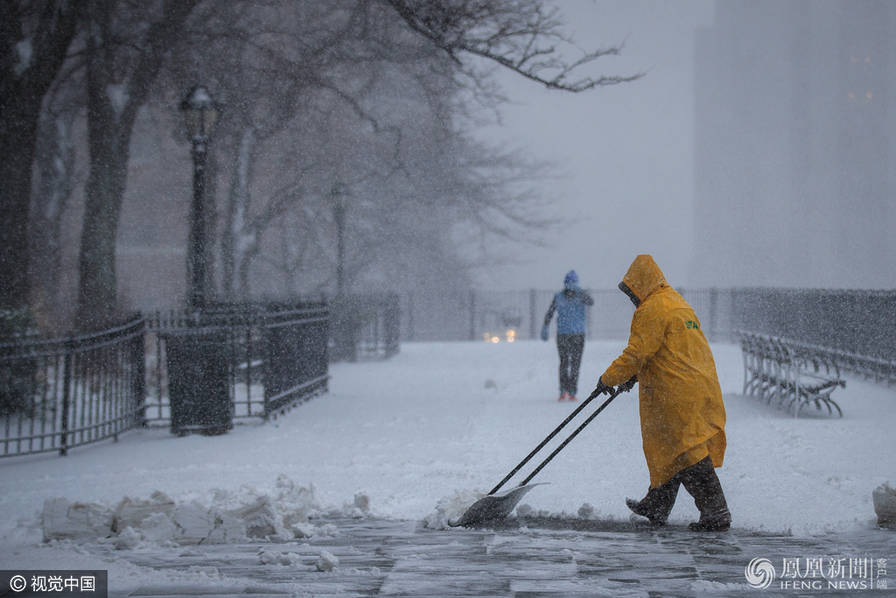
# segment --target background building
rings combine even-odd
[[[896,242],[893,234],[896,222],[896,3],[889,0],[829,1],[727,0],[716,4],[714,26],[698,29],[695,52],[695,252],[690,279],[693,285],[768,285],[875,288],[896,286]]]

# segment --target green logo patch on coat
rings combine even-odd
[[[686,327],[690,329],[699,329],[699,324],[695,321],[691,320],[687,320],[689,321],[686,321]]]

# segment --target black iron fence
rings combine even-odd
[[[330,345],[330,359],[336,361],[355,361],[359,359],[386,358],[398,353],[400,344],[401,307],[398,293],[371,293],[348,295],[331,300],[331,309],[332,323]]]
[[[858,372],[879,380],[896,381],[896,291],[756,288],[708,289],[678,289],[700,318],[703,331],[711,340],[735,342],[738,330],[786,338],[829,350],[843,368]],[[408,341],[486,340],[497,342],[513,339],[536,339],[554,292],[531,289],[520,291],[493,291],[471,290],[435,294],[407,293],[401,297],[402,339]],[[634,306],[619,290],[589,290],[595,303],[586,310],[588,339],[627,339]]]
[[[329,310],[325,302],[305,302],[296,304],[273,303],[212,306],[201,314],[178,311],[157,312],[148,316],[150,384],[146,408],[146,422],[172,423],[172,428],[188,431],[191,425],[181,423],[177,397],[172,411],[172,392],[196,403],[196,411],[220,410],[222,406],[230,411],[219,415],[223,418],[266,418],[326,390],[328,381]],[[193,364],[205,368],[201,385],[179,386],[191,378],[191,372],[182,369]],[[192,418],[188,408],[183,417]],[[219,427],[213,422],[207,426]]]
[[[201,313],[161,312],[136,318],[104,332],[50,339],[24,334],[10,334],[0,345],[0,457],[54,451],[64,455],[70,448],[113,437],[134,427],[151,423],[171,424],[172,431],[219,433],[230,427],[235,419],[268,418],[327,389],[328,378],[329,307],[324,301],[296,303],[273,303],[212,306]],[[397,351],[397,326],[388,322],[397,316],[387,305],[376,319],[363,319],[364,327],[374,326],[373,334],[359,328],[360,350]]]
[[[435,294],[412,292],[401,296],[402,339],[409,341],[489,340],[496,338],[506,340],[509,336],[516,339],[537,339],[555,291],[531,289],[520,291],[496,291],[468,290]],[[595,303],[586,310],[588,338],[627,339],[634,307],[626,296],[617,289],[588,290]],[[706,289],[680,291],[695,308],[709,334],[723,335],[732,330],[728,316],[731,294],[729,290]]]
[[[877,381],[896,382],[896,290],[838,290],[753,288],[732,290],[731,317],[734,329],[784,338],[814,347],[816,351],[823,351],[842,368],[862,374]]]
[[[23,337],[8,339],[0,344],[0,457],[54,451],[64,455],[69,448],[112,438],[136,425],[143,420],[144,378],[144,319],[135,318],[120,326],[98,333],[50,339]]]

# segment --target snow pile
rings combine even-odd
[[[123,498],[114,509],[95,503],[71,502],[65,498],[52,498],[45,501],[41,517],[42,534],[45,542],[57,540],[107,541],[120,549],[133,549],[145,544],[166,544],[187,545],[232,543],[249,539],[276,541],[333,535],[332,525],[317,526],[309,520],[321,512],[313,487],[303,487],[281,474],[271,493],[261,492],[252,487],[244,487],[238,492],[218,490],[213,493],[211,504],[206,505],[196,499],[179,503],[161,491],[156,491],[147,499]],[[351,504],[346,504],[341,511],[330,513],[353,517],[363,517],[368,513],[370,501],[366,494],[358,493]]]
[[[437,503],[435,510],[424,517],[423,521],[424,527],[431,529],[445,529],[449,527],[449,521],[455,521],[459,519],[473,503],[485,496],[487,493],[477,490],[461,490],[455,492],[451,495],[440,499]]]
[[[265,550],[263,549],[258,552],[258,565],[281,565],[294,567],[302,563],[302,557],[298,554],[294,552],[280,552],[273,550]]]
[[[892,528],[896,529],[896,490],[887,482],[875,489],[872,494],[874,508],[878,518],[878,524],[883,527]]]
[[[321,550],[320,554],[315,566],[318,571],[325,572],[333,571],[339,565],[339,559],[329,552],[325,550]]]

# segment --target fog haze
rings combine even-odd
[[[538,191],[552,202],[551,214],[568,222],[543,248],[515,249],[516,264],[481,271],[488,283],[509,287],[557,287],[567,269],[577,268],[586,286],[614,287],[636,253],[652,253],[674,286],[768,286],[890,288],[896,284],[892,256],[896,249],[890,233],[896,223],[891,205],[895,180],[890,168],[896,119],[896,94],[888,93],[896,61],[896,7],[892,3],[740,2],[562,2],[561,8],[580,45],[589,48],[624,43],[622,56],[601,58],[597,67],[607,76],[645,71],[643,80],[575,95],[548,92],[503,72],[501,79],[515,103],[503,110],[504,126],[484,132],[494,140],[523,147],[538,158],[555,163],[556,178],[541,185]]]
[[[673,285],[688,286],[693,232],[693,119],[694,35],[697,28],[712,23],[712,1],[677,2],[625,1],[601,2],[579,1],[562,3],[561,10],[581,47],[593,48],[625,43],[620,56],[602,58],[596,65],[604,75],[646,73],[642,80],[574,95],[548,91],[505,72],[499,77],[513,103],[502,110],[504,125],[483,132],[489,139],[524,148],[535,157],[555,164],[555,178],[540,185],[539,190],[553,205],[550,215],[566,220],[559,233],[547,235],[547,246],[514,248],[518,263],[480,271],[489,284],[510,288],[559,288],[566,270],[577,269],[585,286],[614,287],[637,253],[652,253]]]

